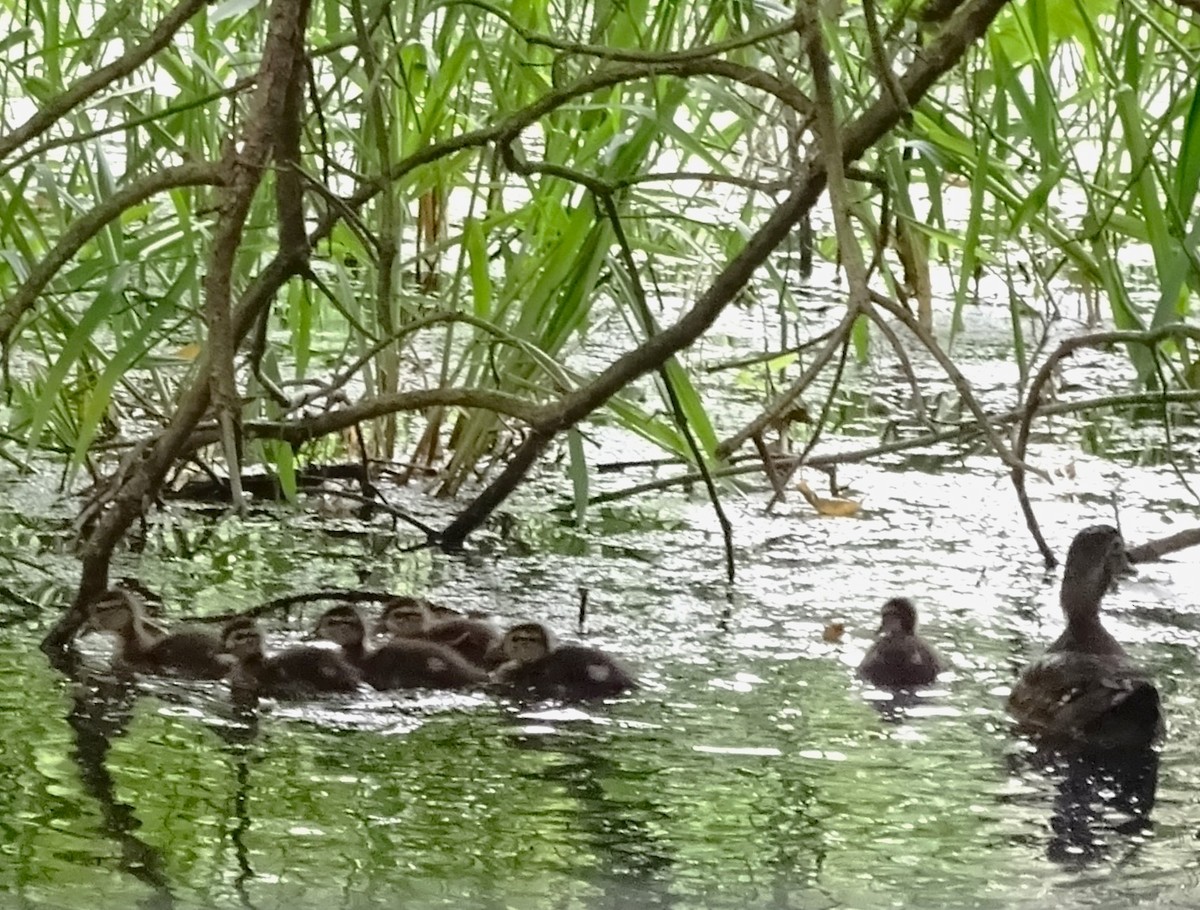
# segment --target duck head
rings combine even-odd
[[[1095,525],[1084,529],[1077,534],[1070,545],[1063,574],[1060,593],[1060,603],[1069,620],[1082,620],[1098,615],[1101,600],[1119,575],[1129,570],[1131,565],[1122,535],[1119,530],[1109,525]]]
[[[121,589],[111,589],[101,594],[87,605],[84,631],[101,632],[108,632],[120,635],[131,629],[141,614],[135,595]]]

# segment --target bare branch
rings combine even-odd
[[[35,114],[6,136],[0,138],[0,159],[7,157],[11,152],[46,130],[68,112],[108,85],[129,74],[156,53],[168,45],[177,33],[192,16],[206,5],[206,0],[185,0],[166,15],[144,41],[128,50],[114,61],[88,74],[65,91],[39,106]]]
[[[1122,343],[1155,346],[1168,338],[1183,337],[1200,340],[1200,326],[1173,323],[1148,331],[1113,331],[1088,334],[1066,339],[1046,358],[1030,385],[1026,395],[1025,403],[1013,450],[1014,456],[1019,460],[1017,465],[1013,465],[1011,475],[1027,525],[1042,555],[1047,569],[1057,566],[1057,558],[1042,534],[1027,493],[1023,461],[1033,420],[1038,412],[1043,388],[1059,361],[1079,349]]]
[[[16,325],[62,268],[79,250],[108,224],[128,209],[143,202],[156,193],[187,186],[220,185],[225,179],[219,166],[211,163],[192,163],[164,170],[127,184],[116,191],[70,225],[56,244],[32,269],[15,294],[6,301],[0,311],[0,344],[8,345]]]

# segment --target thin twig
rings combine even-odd
[[[1171,323],[1149,331],[1108,331],[1077,336],[1064,340],[1043,362],[1028,389],[1012,453],[1019,460],[1012,468],[1011,476],[1027,526],[1037,545],[1047,568],[1054,568],[1057,564],[1057,558],[1042,534],[1026,490],[1024,458],[1033,420],[1038,412],[1043,386],[1048,382],[1058,362],[1078,349],[1121,343],[1154,346],[1168,338],[1180,336],[1200,341],[1200,327],[1179,323]]]

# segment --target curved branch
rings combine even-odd
[[[973,413],[990,446],[1007,466],[1013,470],[1030,471],[1049,481],[1049,476],[1045,471],[1029,467],[1016,452],[1010,450],[1000,437],[992,424],[993,419],[983,409],[975,395],[970,382],[943,350],[931,333],[927,331],[909,311],[883,295],[871,292],[871,302],[882,307],[900,321],[920,340],[951,379],[961,399]]]
[[[717,43],[680,51],[652,52],[570,42],[537,32],[525,27],[509,13],[484,0],[447,0],[430,6],[430,13],[442,7],[459,6],[472,6],[489,13],[502,21],[528,44],[545,47],[567,53],[625,62],[668,63],[693,60],[756,45],[763,41],[799,31],[803,28],[798,16],[784,23]]]
[[[1048,569],[1057,566],[1057,558],[1042,534],[1027,493],[1023,461],[1033,420],[1038,411],[1042,389],[1052,374],[1054,368],[1060,360],[1079,349],[1119,343],[1136,344],[1152,347],[1169,338],[1181,336],[1200,341],[1200,327],[1173,322],[1148,331],[1113,331],[1093,333],[1066,339],[1046,358],[1027,391],[1023,413],[1014,444],[1013,453],[1020,463],[1013,466],[1011,476],[1026,523]]]
[[[396,392],[360,400],[352,405],[315,416],[286,421],[245,421],[244,433],[249,438],[272,439],[297,445],[346,429],[360,423],[399,412],[422,410],[437,406],[482,409],[505,415],[529,424],[537,423],[546,413],[546,406],[532,403],[511,394],[491,390],[460,388],[437,388]],[[219,428],[215,425],[198,426],[186,442],[185,449],[192,450],[219,441]]]
[[[18,322],[33,305],[43,290],[69,260],[104,227],[130,207],[140,204],[155,193],[187,186],[219,185],[224,181],[220,167],[212,163],[191,163],[165,170],[143,178],[122,187],[71,224],[56,244],[30,271],[29,275],[13,296],[6,301],[0,311],[0,345],[7,346]]]
[[[423,148],[400,161],[383,173],[367,181],[345,200],[345,205],[352,209],[360,208],[391,183],[403,178],[416,169],[464,150],[514,140],[521,132],[547,115],[581,97],[628,82],[664,76],[683,78],[699,75],[718,75],[770,93],[789,106],[806,113],[811,111],[811,102],[797,87],[761,70],[711,59],[699,59],[667,64],[662,63],[605,67],[564,87],[550,92],[499,122]],[[331,218],[330,213],[313,234],[318,237],[333,228],[324,222]],[[1009,0],[979,0],[1003,5]],[[914,70],[924,70],[921,66],[915,65]],[[921,87],[922,94],[929,86]]]
[[[1128,554],[1130,561],[1136,564],[1161,561],[1162,557],[1170,553],[1194,546],[1200,545],[1200,528],[1192,528],[1166,537],[1148,542],[1128,549]]]
[[[745,427],[718,445],[717,454],[723,458],[727,458],[740,448],[746,441],[760,435],[793,407],[800,396],[816,379],[820,372],[844,343],[858,315],[858,310],[848,308],[838,325],[823,337],[828,339],[798,379]]]
[[[131,48],[119,58],[89,74],[39,108],[33,116],[6,136],[0,138],[0,159],[49,128],[60,118],[89,97],[113,82],[129,74],[153,55],[168,45],[179,30],[192,16],[206,5],[207,0],[185,0],[165,16],[143,42]]]
[[[866,448],[809,457],[806,462],[809,467],[826,468],[865,462],[870,459],[949,442],[962,441],[980,434],[978,424],[971,422],[909,438],[873,445]],[[1154,404],[1166,400],[1172,403],[1200,404],[1200,390],[1187,390],[1158,395],[1134,394],[1100,397],[1073,402],[1064,402],[1041,407],[1039,412],[1050,417],[1105,407],[1118,407]],[[701,478],[697,471],[654,480],[597,495],[588,500],[589,506],[627,499],[642,493],[696,484]],[[736,465],[713,472],[715,476],[725,478],[761,473],[762,466],[760,458],[754,458],[753,463]],[[1023,410],[1013,410],[994,417],[996,424],[1015,424],[1023,415]],[[1192,545],[1186,531],[1165,540],[1173,542],[1170,551]],[[795,455],[779,455],[774,458],[774,465],[787,468],[800,460]],[[1143,547],[1131,548],[1131,560],[1135,562],[1153,561],[1152,557],[1144,554]],[[666,466],[659,461],[654,467]],[[1175,546],[1177,536],[1181,545]]]
[[[191,98],[184,102],[167,106],[144,115],[90,130],[52,138],[26,149],[18,156],[0,168],[0,178],[22,164],[56,149],[79,145],[114,134],[128,131],[174,117],[183,112],[205,107],[212,102],[240,94],[255,83],[258,75],[252,75],[238,80],[228,86],[201,96]]]
[[[45,651],[64,649],[83,620],[83,606],[106,586],[113,549],[147,502],[157,493],[172,464],[217,393],[210,377],[250,328],[260,309],[269,303],[282,280],[272,286],[264,277],[295,273],[305,262],[296,263],[293,251],[283,249],[269,264],[247,293],[250,298],[233,311],[228,302],[233,256],[228,247],[240,233],[250,201],[240,194],[252,193],[261,178],[260,168],[267,160],[294,70],[293,61],[303,53],[303,31],[308,1],[273,0],[268,17],[268,26],[251,119],[238,156],[236,138],[231,137],[221,171],[221,211],[214,238],[209,275],[205,277],[206,313],[210,323],[210,339],[196,365],[195,380],[182,396],[168,428],[147,447],[145,457],[123,478],[83,545],[81,580],[74,602],[41,642]]]
[[[678,351],[690,345],[706,331],[745,284],[811,208],[825,186],[825,172],[817,160],[798,176],[797,187],[774,211],[716,277],[692,308],[677,321],[619,358],[587,385],[564,397],[556,407],[548,409],[546,418],[531,427],[531,432],[502,473],[442,532],[443,545],[457,547],[517,485],[556,433],[582,420],[634,379],[656,368]],[[969,0],[952,20],[918,56],[899,82],[910,107],[915,104],[942,74],[951,68],[981,35],[1009,0]],[[855,161],[898,123],[905,111],[886,92],[843,132],[842,161]]]

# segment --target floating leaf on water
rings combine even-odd
[[[861,502],[839,498],[824,498],[816,495],[805,481],[800,481],[797,488],[801,494],[820,515],[831,517],[849,517],[858,513],[861,509]]]

